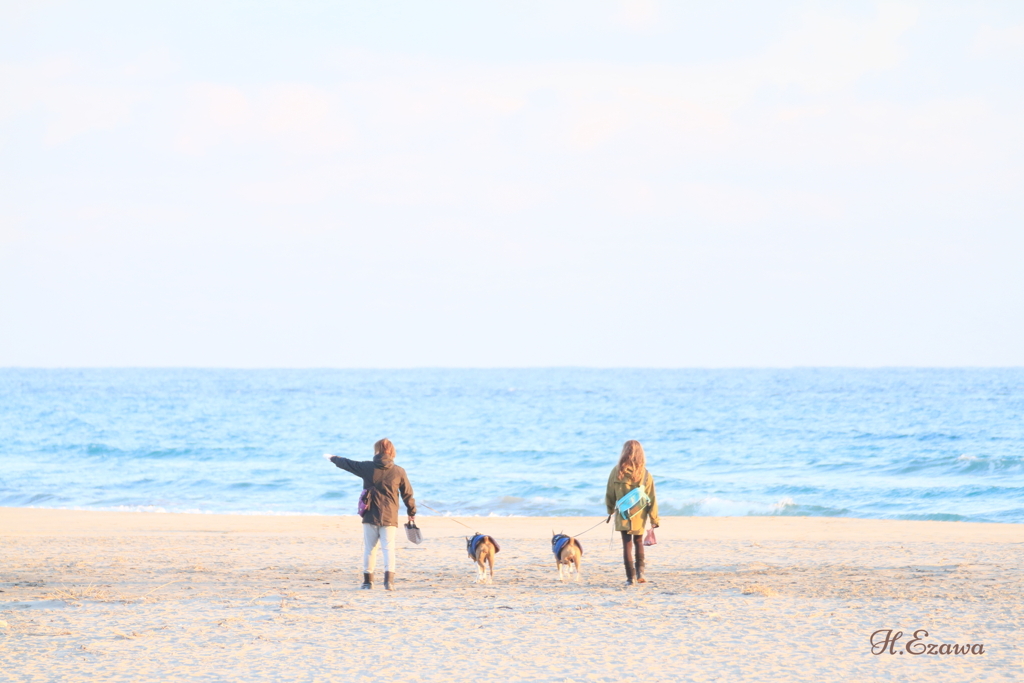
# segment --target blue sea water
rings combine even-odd
[[[663,515],[796,515],[915,519],[1024,522],[1024,369],[599,370],[595,369],[405,370],[1,369],[0,374],[0,506],[196,512],[353,514],[360,481],[323,460],[322,452],[369,460],[376,439],[391,438],[421,500],[447,515],[602,515],[604,484],[625,439],[643,442]]]

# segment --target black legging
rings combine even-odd
[[[622,531],[623,558],[626,565],[633,565],[634,548],[636,561],[638,563],[644,563],[644,555],[643,534],[632,535],[625,531]]]

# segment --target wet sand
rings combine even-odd
[[[461,520],[501,541],[494,584],[476,584],[475,565],[465,556],[465,529],[450,519],[424,516],[419,519],[427,540],[419,546],[400,540],[397,592],[382,591],[380,563],[373,591],[360,591],[361,526],[357,517],[239,516],[65,511],[0,508],[0,679],[15,681],[432,681],[508,679],[514,681],[1015,681],[1024,680],[1024,525],[780,517],[664,518],[658,545],[648,549],[648,585],[625,587],[619,542],[604,524],[583,536],[584,573],[580,583],[560,583],[548,548],[551,531],[576,534],[600,521],[596,518],[473,518]],[[929,632],[912,650],[934,644],[984,644],[984,654],[900,654],[918,628]],[[882,628],[905,632],[890,654],[872,655],[870,636]]]

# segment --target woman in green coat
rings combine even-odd
[[[621,532],[623,548],[623,557],[628,585],[647,582],[644,576],[645,566],[643,536],[646,524],[649,518],[653,529],[660,525],[653,478],[646,469],[644,450],[637,440],[629,440],[624,444],[618,463],[611,471],[606,489],[606,506],[609,516],[614,515],[616,520],[615,529]],[[637,488],[643,489],[633,496],[639,496],[638,502],[626,511],[625,517],[618,509],[618,502]]]

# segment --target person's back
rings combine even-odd
[[[621,532],[623,548],[623,558],[628,586],[637,583],[646,583],[644,548],[642,542],[644,527],[649,519],[653,528],[657,528],[660,522],[653,478],[646,469],[646,458],[641,444],[635,440],[629,440],[624,445],[618,462],[609,475],[605,499],[609,520],[615,515],[615,529]]]
[[[372,461],[356,461],[336,456],[325,455],[334,465],[362,478],[365,508],[362,514],[364,534],[363,589],[372,588],[373,574],[376,558],[376,547],[379,541],[383,551],[385,563],[385,589],[393,591],[395,571],[395,537],[397,532],[400,498],[404,501],[410,522],[414,520],[416,509],[412,486],[404,469],[394,463],[395,451],[393,444],[387,439],[383,439],[374,444],[374,457]]]

